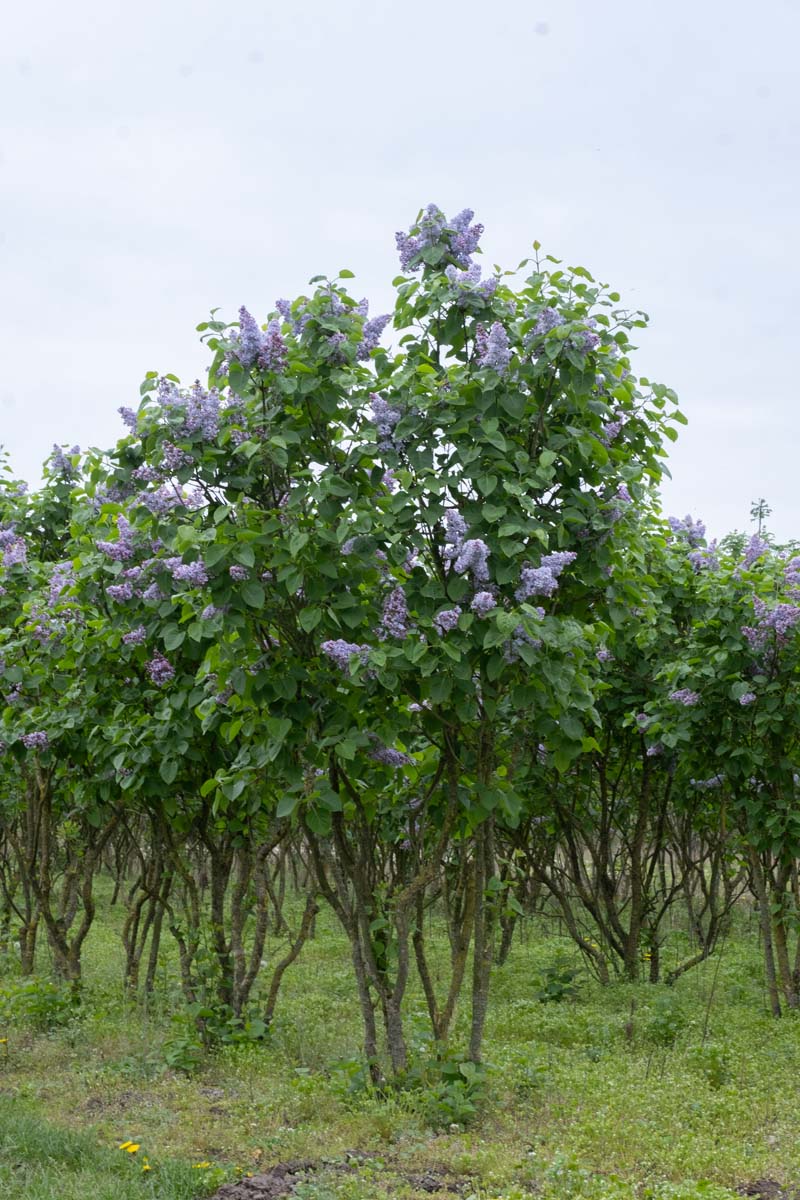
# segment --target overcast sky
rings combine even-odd
[[[800,398],[794,356],[798,341],[800,104],[798,0],[606,0],[459,0],[369,0],[293,0],[72,2],[42,0],[5,6],[0,51],[0,435],[17,474],[34,481],[53,442],[108,446],[123,432],[116,408],[135,404],[145,370],[173,371],[189,382],[207,363],[193,327],[215,306],[232,318],[243,302],[263,321],[277,297],[301,293],[311,275],[354,269],[353,291],[370,296],[373,313],[388,307],[397,266],[393,235],[431,200],[451,214],[469,205],[485,225],[484,262],[515,266],[538,237],[546,251],[586,267],[652,316],[635,361],[639,372],[675,387],[690,423],[670,457],[673,482],[664,487],[667,511],[703,516],[713,534],[749,526],[750,500],[765,495],[774,510],[770,525],[779,538],[800,537]]]

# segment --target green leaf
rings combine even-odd
[[[321,619],[322,613],[320,609],[315,607],[308,607],[300,611],[298,619],[300,625],[303,630],[308,633],[314,629]]]
[[[241,589],[241,594],[246,604],[253,608],[259,609],[264,607],[266,597],[264,587],[260,583],[251,580],[244,583]]]
[[[177,625],[172,624],[166,627],[163,637],[165,648],[169,651],[175,650],[184,642],[186,635],[184,630],[179,629]]]
[[[279,819],[289,816],[296,810],[301,798],[299,794],[295,794],[285,793],[280,799],[276,808],[276,817]]]

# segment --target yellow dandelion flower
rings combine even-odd
[[[211,1167],[211,1163],[207,1161],[203,1161],[192,1165],[194,1169],[205,1169]]]
[[[124,1149],[127,1153],[131,1154],[135,1154],[140,1148],[140,1143],[130,1142],[123,1143],[120,1147],[120,1149]]]
[[[2,1045],[7,1044],[8,1040],[7,1036],[2,1038],[0,1038],[0,1045]]]

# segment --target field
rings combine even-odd
[[[48,980],[46,957],[34,982],[21,981],[8,961],[0,980],[0,1195],[29,1200],[186,1199],[212,1195],[220,1185],[265,1174],[280,1164],[306,1164],[304,1173],[271,1172],[267,1190],[237,1193],[262,1197],[292,1193],[304,1200],[364,1200],[386,1196],[460,1195],[481,1200],[650,1197],[655,1200],[721,1199],[746,1194],[778,1197],[800,1183],[800,1025],[793,1015],[776,1022],[766,1014],[758,950],[749,909],[740,909],[733,929],[716,956],[669,988],[617,983],[603,989],[587,976],[557,928],[527,921],[506,964],[495,971],[484,1075],[471,1079],[434,1069],[419,995],[409,995],[410,1028],[418,1030],[408,1087],[380,1096],[367,1084],[360,1056],[360,1031],[347,948],[327,912],[320,913],[316,936],[288,976],[270,1039],[229,1045],[197,1060],[181,1012],[175,964],[166,953],[149,1003],[126,1001],[121,985],[120,916],[103,887],[99,915],[88,946],[84,1000],[77,1010]],[[679,955],[682,935],[675,930],[666,953]]]

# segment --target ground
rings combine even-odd
[[[766,1015],[755,929],[745,909],[717,958],[685,976],[674,989],[618,983],[604,989],[582,973],[577,998],[544,1004],[538,997],[542,972],[562,960],[580,966],[556,928],[530,923],[505,966],[497,969],[487,1038],[485,1087],[475,1096],[476,1114],[463,1109],[464,1091],[422,1086],[382,1097],[364,1086],[357,1015],[346,947],[331,920],[323,915],[316,938],[288,977],[270,1040],[223,1047],[188,1071],[180,1061],[184,1025],[173,1017],[179,1003],[174,962],[166,953],[153,998],[131,1002],[123,995],[118,935],[121,914],[102,897],[100,917],[87,951],[85,1000],[79,1012],[63,1007],[43,982],[26,988],[8,966],[0,982],[0,1094],[0,1194],[24,1200],[182,1200],[216,1193],[218,1200],[258,1200],[291,1194],[302,1200],[357,1200],[459,1195],[476,1200],[624,1200],[727,1200],[743,1195],[785,1200],[800,1193],[800,1021],[792,1014],[778,1022]],[[416,1063],[426,1058],[426,1020],[420,998],[412,993],[407,1014]],[[686,949],[677,927],[666,948],[667,965]],[[455,1038],[463,1034],[468,1013],[461,1012]]]

